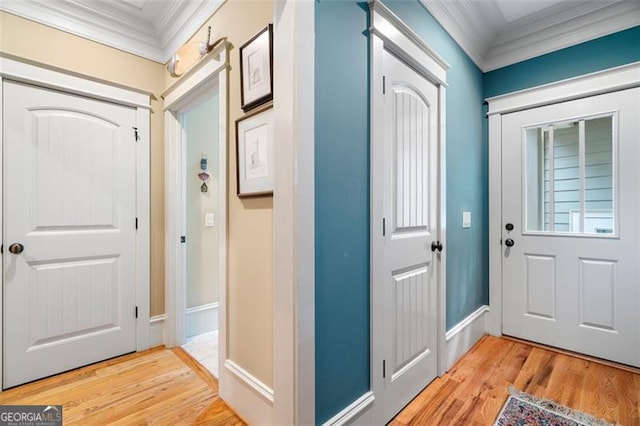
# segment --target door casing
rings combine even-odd
[[[136,216],[138,220],[135,257],[136,261],[136,304],[138,308],[138,318],[136,326],[136,350],[141,351],[149,348],[150,338],[150,325],[149,321],[150,303],[149,293],[150,288],[150,133],[151,93],[116,86],[104,81],[56,70],[45,65],[32,62],[23,62],[17,58],[0,57],[0,99],[2,99],[3,80],[8,80],[55,90],[67,93],[115,103],[136,108],[136,121],[138,128],[138,141],[136,145]],[[0,224],[3,219],[2,214],[4,210],[2,189],[3,183],[2,132],[0,132]],[[0,291],[0,377],[2,373],[3,341],[2,334],[4,329],[2,308],[3,304],[3,291]],[[0,101],[0,129],[2,128],[3,106]],[[0,226],[0,241],[4,237]]]
[[[364,397],[362,403],[363,408],[373,404],[372,417],[373,421],[383,419],[383,405],[374,403],[375,399],[381,397],[384,391],[384,382],[382,376],[384,345],[380,331],[384,328],[383,317],[382,264],[384,240],[381,231],[382,222],[384,215],[384,198],[380,190],[383,186],[383,176],[375,171],[382,170],[383,164],[382,152],[384,133],[384,111],[383,96],[384,84],[383,51],[388,51],[400,59],[419,74],[438,87],[438,133],[437,137],[438,153],[438,223],[437,236],[445,248],[440,255],[439,275],[434,280],[437,287],[437,341],[438,375],[443,375],[446,369],[444,352],[445,348],[446,316],[446,236],[445,232],[446,204],[446,177],[445,126],[446,72],[450,66],[394,14],[380,2],[374,0],[370,5],[371,38],[370,42],[371,74],[370,82],[371,116],[371,140],[370,179],[371,195],[370,230],[371,258],[370,269],[371,353],[370,370],[371,390]]]
[[[179,241],[184,229],[184,207],[183,203],[184,183],[184,147],[186,136],[181,124],[181,112],[200,97],[216,87],[219,95],[218,136],[218,163],[211,165],[218,175],[218,212],[217,216],[218,236],[219,334],[219,387],[222,395],[224,384],[224,363],[227,358],[226,335],[227,217],[227,147],[228,134],[227,130],[228,64],[228,43],[223,43],[216,51],[212,52],[186,73],[184,77],[162,94],[165,100],[165,172],[166,198],[165,202],[166,268],[166,298],[165,302],[166,322],[165,346],[170,347],[178,346],[183,343],[185,332],[186,287],[184,245]]]
[[[503,304],[502,293],[502,248],[501,244],[502,228],[502,114],[563,102],[640,86],[638,76],[640,72],[640,62],[634,63],[569,79],[487,99],[489,107],[488,113],[489,125],[489,280],[490,309],[486,331],[495,336],[502,336],[502,308]]]

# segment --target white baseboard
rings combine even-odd
[[[159,346],[164,345],[166,341],[165,336],[165,324],[166,314],[162,314],[150,318],[149,325],[150,330],[149,335],[149,347],[151,348]]]
[[[486,320],[488,316],[489,306],[483,305],[451,329],[445,334],[444,363],[445,371],[449,369],[465,354],[486,334],[487,328]]]
[[[368,391],[352,403],[323,424],[323,426],[342,426],[346,424],[365,424],[369,425],[373,423],[369,417],[371,416],[366,416],[367,410],[373,405],[375,398],[372,391]]]
[[[185,312],[186,320],[186,338],[199,335],[205,333],[216,330],[218,330],[218,313],[219,303],[214,303],[187,308]]]
[[[272,424],[273,414],[273,390],[233,361],[228,359],[225,362],[222,374],[224,374],[224,387],[220,387],[220,396],[225,402],[236,413],[247,423],[253,425],[268,425]]]

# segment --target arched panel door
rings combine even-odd
[[[135,141],[136,111],[132,108],[21,84],[4,82],[4,96],[4,257],[4,355],[3,384],[6,388],[136,350],[136,309],[135,304],[136,266],[136,164]]]
[[[384,51],[385,84],[384,189],[384,289],[384,405],[385,419],[389,420],[435,378],[437,373],[437,305],[438,249],[432,250],[432,244],[437,247],[438,223],[438,88],[391,54]]]

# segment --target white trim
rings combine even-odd
[[[489,305],[483,305],[475,311],[453,327],[446,333],[445,338],[447,342],[448,342],[462,332],[471,324],[477,320],[480,316],[489,311]]]
[[[474,0],[449,1],[431,0],[419,0],[429,12],[443,27],[481,70],[486,72],[604,36],[636,26],[640,20],[640,3],[631,1],[561,3],[507,24],[495,2],[478,2]]]
[[[538,14],[508,24],[502,33],[497,35],[491,42],[490,47],[484,57],[484,61],[481,68],[486,72],[582,43],[636,26],[640,23],[640,3],[635,1],[605,2],[584,2],[561,4],[542,11]]]
[[[267,403],[273,404],[274,400],[274,394],[273,390],[261,381],[230,359],[227,359],[224,366],[226,370],[237,378],[242,381]]]
[[[464,7],[458,2],[449,2],[430,0],[419,0],[422,4],[435,19],[465,52],[478,67],[482,69],[484,57],[493,37],[490,27],[483,18],[483,13],[482,6],[486,7],[491,5],[488,1],[481,4],[478,2],[468,2]],[[469,19],[469,14],[473,15],[473,19]]]
[[[4,80],[18,81],[42,87],[136,108],[136,123],[139,139],[136,145],[136,216],[138,220],[135,255],[136,261],[136,272],[135,293],[138,316],[136,324],[136,351],[148,350],[150,341],[149,313],[150,299],[150,183],[150,94],[130,90],[93,79],[87,79],[78,74],[70,74],[3,56],[0,59],[0,96]],[[2,173],[0,173],[0,220],[2,209]],[[3,356],[2,339],[0,339],[0,373],[2,373],[2,360]],[[2,314],[2,303],[0,303],[0,337],[3,333]],[[0,132],[0,171],[2,162],[2,132]],[[0,124],[3,116],[3,105],[0,105]],[[4,275],[1,280],[4,284]]]
[[[444,338],[446,333],[446,296],[447,292],[446,283],[446,271],[447,249],[448,245],[447,241],[446,224],[446,153],[446,87],[440,85],[439,92],[439,164],[438,162],[440,184],[439,188],[438,201],[440,207],[439,216],[439,230],[441,244],[443,245],[443,251],[439,253],[440,263],[438,282],[438,309],[437,318],[438,324],[437,328],[438,336],[438,375],[443,376],[447,369],[445,362],[445,342]]]
[[[27,1],[0,1],[0,10],[109,46],[122,50],[159,63],[166,63],[176,49],[188,41],[203,24],[224,4],[226,0],[159,2],[143,2],[155,9],[160,8],[160,12],[141,10],[135,6],[124,3],[104,2],[95,2],[89,8],[80,1],[56,0],[31,0]]]
[[[486,99],[489,104],[488,115],[503,114],[517,111],[596,95],[640,86],[640,61],[629,64],[579,76],[515,92]]]
[[[327,421],[322,426],[342,426],[348,424],[352,424],[355,419],[359,416],[373,404],[375,399],[374,395],[372,391],[368,391]]]
[[[166,13],[154,24],[161,24],[156,26],[156,32],[157,36],[161,41],[162,55],[159,62],[164,64],[170,60],[174,52],[180,47],[189,41],[201,27],[205,24],[208,19],[218,11],[227,0],[208,0],[204,1],[186,1],[168,2],[172,8],[172,13]],[[212,28],[212,42],[222,35],[216,36],[216,28]],[[204,37],[199,42],[205,41]]]
[[[640,61],[627,65],[593,73],[487,99],[489,106],[489,240],[489,278],[490,306],[487,331],[494,335],[502,335],[502,310],[503,306],[502,291],[502,248],[500,244],[502,233],[502,115],[508,113],[616,91],[640,86]]]
[[[502,124],[502,115],[495,114],[488,117],[489,147],[489,233],[489,293],[490,309],[487,322],[487,332],[495,336],[500,336],[502,332],[502,247],[501,243],[502,233],[502,160],[501,156]]]
[[[437,84],[446,86],[446,72],[451,66],[398,17],[378,0],[370,0],[369,4],[371,13],[369,30],[371,35],[379,37],[383,42],[384,48],[397,56],[431,81]]]
[[[483,305],[456,325],[446,333],[446,341],[444,365],[446,366],[445,370],[449,369],[465,354],[486,334],[486,320],[488,316],[489,306]]]
[[[166,284],[165,288],[166,338],[165,343],[167,347],[180,346],[183,342],[179,336],[184,336],[182,315],[178,306],[186,306],[185,297],[182,290],[182,273],[184,266],[181,254],[182,250],[180,243],[180,237],[182,229],[181,222],[181,213],[178,207],[181,202],[181,195],[182,168],[180,161],[182,154],[181,144],[182,132],[177,115],[170,111],[165,111],[164,115],[165,129],[165,259],[165,268]]]
[[[224,364],[221,376],[227,384],[227,389],[226,394],[223,398],[226,404],[230,406],[247,424],[266,425],[275,424],[272,420],[274,400],[274,393],[272,389],[231,360],[229,358]]]
[[[165,100],[164,109],[173,111],[181,109],[180,102],[184,102],[190,94],[196,92],[203,86],[208,85],[208,80],[229,66],[228,59],[228,50],[231,45],[227,42],[219,44],[216,48],[192,67],[178,80],[171,86],[164,91],[161,96]]]
[[[3,180],[4,174],[4,143],[3,139],[4,133],[4,125],[3,121],[4,113],[4,93],[3,95],[4,80],[2,75],[0,72],[0,244],[3,244],[4,240],[4,191],[4,184]],[[4,314],[3,310],[4,304],[4,255],[3,252],[0,256],[1,265],[0,268],[2,272],[0,275],[0,284],[2,285],[0,293],[0,383],[3,383],[4,365],[4,350],[3,346],[4,338]],[[3,391],[2,386],[0,386],[0,395]],[[0,70],[2,70],[2,66],[0,64]]]
[[[440,182],[438,188],[438,238],[446,249],[446,152],[445,148],[446,86],[446,73],[449,66],[423,41],[396,16],[378,1],[370,1],[371,20],[370,57],[370,121],[371,125],[370,138],[370,260],[370,337],[370,377],[371,387],[377,402],[371,408],[373,419],[377,421],[383,417],[383,407],[384,381],[380,372],[384,354],[384,342],[379,337],[384,326],[383,316],[384,306],[383,287],[381,281],[383,264],[380,260],[384,254],[384,241],[379,230],[384,214],[384,201],[378,189],[383,186],[383,177],[375,174],[373,170],[382,170],[384,160],[382,151],[384,132],[383,82],[383,50],[390,51],[438,87],[439,116],[438,131],[438,170]],[[439,254],[439,272],[436,279],[438,303],[437,324],[437,366],[438,374],[443,374],[445,367],[443,363],[444,339],[446,328],[446,251]]]
[[[187,338],[213,331],[218,330],[219,324],[218,320],[219,316],[219,302],[191,307],[185,310],[186,323],[185,326],[185,337]]]
[[[166,333],[165,326],[166,314],[151,317],[149,321],[149,347],[151,348],[159,346],[164,345],[165,341]]]
[[[183,191],[183,134],[179,116],[182,110],[202,94],[217,86],[219,96],[218,137],[218,163],[214,166],[218,174],[218,184],[221,189],[218,193],[218,249],[219,317],[219,371],[223,370],[224,361],[227,356],[226,333],[227,255],[227,187],[228,101],[228,43],[223,43],[222,47],[201,60],[198,66],[191,70],[166,92],[165,107],[165,190],[166,288],[165,307],[166,317],[166,337],[165,344],[169,347],[179,346],[184,343],[186,302],[184,281],[186,268],[180,237],[183,231],[183,206],[181,198]],[[222,397],[227,389],[225,378],[221,376],[219,382],[219,390]]]
[[[2,53],[0,57],[0,76],[10,80],[58,90],[95,99],[108,101],[132,107],[150,109],[150,99],[151,93],[123,86],[115,85],[106,81],[73,73],[35,62],[26,60]]]
[[[136,144],[136,217],[138,221],[138,226],[136,234],[136,304],[138,308],[138,315],[136,339],[138,352],[149,348],[149,333],[148,320],[150,316],[150,205],[150,108],[136,108],[136,123],[139,140]]]
[[[315,416],[315,198],[314,181],[315,65],[315,3],[308,1],[287,0],[274,2],[274,74],[278,76],[274,81],[274,124],[275,138],[278,142],[274,154],[276,167],[273,206],[274,272],[273,279],[273,384],[276,397],[273,408],[273,424],[315,424]]]
[[[384,294],[379,277],[384,274],[383,263],[374,261],[383,257],[384,250],[384,241],[380,238],[372,238],[378,234],[384,211],[384,198],[376,195],[374,188],[384,188],[384,175],[370,172],[370,213],[371,217],[370,224],[370,347],[370,377],[371,389],[378,397],[373,409],[375,418],[382,418],[383,414],[382,400],[380,396],[384,389],[384,379],[379,371],[384,358],[384,341],[378,337],[377,331],[384,329],[383,313],[385,308],[384,301]],[[371,125],[370,138],[370,170],[384,170],[384,155],[382,147],[384,134],[383,122],[384,112],[384,103],[376,100],[383,91],[383,84],[381,76],[384,70],[383,65],[384,48],[382,40],[373,34],[370,39],[371,76],[370,81],[370,121]]]

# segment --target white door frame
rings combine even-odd
[[[273,207],[273,348],[273,409],[272,424],[315,424],[315,193],[314,189],[315,69],[315,3],[310,1],[285,0],[274,2],[274,131],[276,143],[274,154],[276,164]]]
[[[487,99],[488,105],[489,135],[489,258],[490,306],[487,330],[490,334],[498,336],[502,335],[502,259],[502,248],[501,244],[502,230],[502,115],[513,112],[587,97],[640,86],[640,61],[630,64],[548,84]]]
[[[218,238],[219,333],[219,371],[222,372],[222,367],[227,357],[226,345],[227,239],[227,149],[228,134],[227,130],[228,76],[228,53],[229,45],[225,41],[195,65],[178,81],[164,92],[165,146],[165,232],[166,255],[165,346],[170,347],[179,346],[184,342],[186,326],[185,322],[186,296],[184,244],[179,241],[184,231],[184,208],[183,204],[184,180],[184,144],[187,138],[181,124],[181,114],[190,104],[209,91],[217,87],[219,95],[219,107],[218,126],[219,130],[218,163],[214,165],[218,178],[218,212],[217,216]],[[221,393],[224,386],[221,373],[219,382]]]
[[[383,246],[384,240],[380,231],[382,225],[384,201],[381,190],[383,186],[383,176],[373,172],[383,169],[384,106],[383,101],[383,51],[387,50],[402,60],[422,76],[437,86],[439,95],[439,117],[437,142],[439,155],[438,162],[439,191],[436,202],[440,205],[437,235],[445,248],[440,255],[439,275],[435,280],[438,296],[437,352],[438,364],[438,375],[442,375],[448,367],[445,363],[446,303],[446,195],[445,110],[446,86],[446,72],[450,66],[414,32],[402,21],[379,1],[374,1],[370,3],[371,15],[371,85],[370,89],[371,105],[371,145],[370,149],[371,187],[371,268],[370,292],[371,296],[371,363],[370,378],[372,386],[367,405],[373,403],[376,395],[380,395],[384,388],[384,382],[381,374],[384,348],[384,343],[378,332],[383,326],[383,293],[382,270]],[[382,404],[376,404],[374,419],[382,419]]]
[[[3,80],[14,81],[24,83],[99,100],[106,101],[135,108],[139,139],[136,145],[136,216],[138,220],[138,229],[136,235],[136,304],[138,308],[138,318],[136,326],[136,350],[141,351],[149,348],[150,325],[149,321],[150,299],[149,295],[150,285],[150,132],[151,93],[121,86],[116,86],[111,83],[91,77],[87,77],[31,61],[27,62],[12,56],[0,56],[0,100],[2,96]],[[2,168],[3,160],[2,156],[3,132],[0,132],[0,223],[2,223],[3,202],[2,185],[3,172]],[[2,340],[3,326],[2,322],[3,292],[0,290],[0,378],[2,374],[3,356]],[[3,103],[0,101],[0,125],[2,129]],[[1,226],[0,231],[0,240],[4,239]]]

